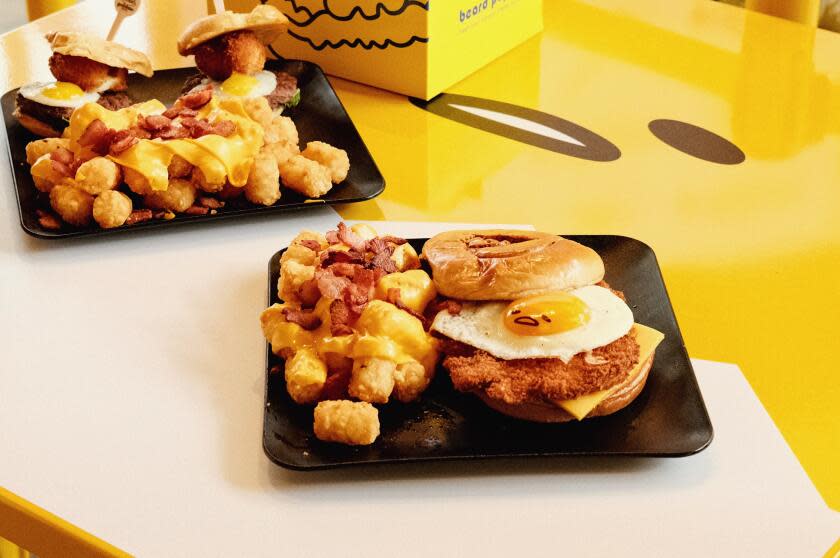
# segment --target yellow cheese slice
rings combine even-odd
[[[585,417],[605,399],[620,386],[616,386],[608,389],[581,396],[577,398],[563,401],[556,400],[554,403],[568,412],[580,421]],[[640,373],[642,366],[654,351],[658,345],[665,337],[661,332],[640,324],[634,324],[635,338],[640,347],[640,357],[639,362],[629,373],[629,378],[633,378]]]

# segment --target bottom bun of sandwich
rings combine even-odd
[[[50,125],[17,109],[14,111],[13,115],[22,126],[37,136],[46,137],[60,137],[63,133]]]
[[[492,398],[482,391],[473,391],[481,400],[491,408],[499,412],[512,417],[533,422],[552,423],[566,422],[576,419],[569,412],[549,401],[528,401],[516,404],[510,404],[498,399]],[[651,354],[649,358],[644,362],[636,375],[615,387],[612,393],[589,413],[584,418],[609,415],[622,409],[635,400],[644,387],[655,355]]]

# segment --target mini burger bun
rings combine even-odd
[[[286,30],[288,19],[275,7],[265,4],[255,6],[250,13],[237,13],[229,11],[204,17],[194,22],[185,29],[178,40],[178,52],[183,56],[190,55],[195,47],[221,35],[235,31],[247,30],[252,32],[265,44],[271,43],[276,37]]]
[[[604,276],[604,263],[595,251],[576,242],[548,233],[518,230],[465,230],[441,233],[428,240],[423,247],[422,254],[431,267],[433,280],[439,293],[448,297],[461,300],[512,300],[525,296],[560,290],[569,290],[598,283]],[[508,244],[496,244],[506,240]]]
[[[60,137],[62,133],[49,125],[25,113],[22,113],[19,109],[15,109],[13,115],[22,126],[37,136],[46,137]]]
[[[491,408],[506,415],[523,420],[544,423],[556,423],[572,421],[577,419],[562,408],[548,401],[544,402],[527,402],[519,404],[508,404],[503,401],[489,397],[484,391],[474,393]],[[652,353],[642,366],[638,374],[619,385],[616,390],[589,413],[584,419],[612,414],[622,409],[634,401],[645,386],[653,360],[654,356]]]
[[[124,68],[148,77],[153,76],[153,69],[147,56],[143,53],[114,42],[104,40],[93,35],[75,32],[53,32],[45,35],[54,52],[64,55],[83,57],[116,68]]]

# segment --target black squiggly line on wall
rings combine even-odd
[[[429,37],[423,37],[413,36],[408,40],[404,42],[397,42],[387,38],[381,43],[374,40],[366,42],[361,39],[356,39],[351,42],[345,39],[335,42],[326,40],[319,44],[317,44],[311,39],[297,34],[288,29],[288,35],[299,41],[307,43],[316,51],[320,51],[327,48],[336,49],[345,46],[352,48],[360,47],[366,50],[378,49],[383,50],[390,47],[397,48],[405,48],[417,43],[429,43]]]
[[[399,15],[403,13],[412,6],[416,6],[427,11],[429,10],[429,2],[423,2],[416,0],[406,0],[401,7],[390,11],[384,3],[378,3],[373,14],[367,14],[363,11],[362,7],[358,5],[351,9],[347,15],[343,16],[334,13],[329,7],[328,3],[325,0],[325,8],[314,12],[305,7],[299,7],[294,0],[286,0],[291,3],[295,13],[303,12],[308,16],[306,19],[299,21],[289,17],[290,22],[298,27],[304,27],[308,26],[321,17],[326,15],[337,21],[350,21],[357,15],[366,20],[371,21],[378,19],[384,14],[391,16]]]

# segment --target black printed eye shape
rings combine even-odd
[[[444,93],[427,102],[416,98],[410,98],[410,102],[416,106],[450,120],[540,148],[586,160],[601,162],[609,162],[620,158],[621,152],[618,147],[602,136],[575,123],[541,111],[499,101],[468,96]],[[650,122],[648,128],[655,137],[667,145],[695,158],[714,163],[728,165],[738,164],[746,160],[743,151],[730,141],[710,131],[695,125],[675,120],[661,119]]]

